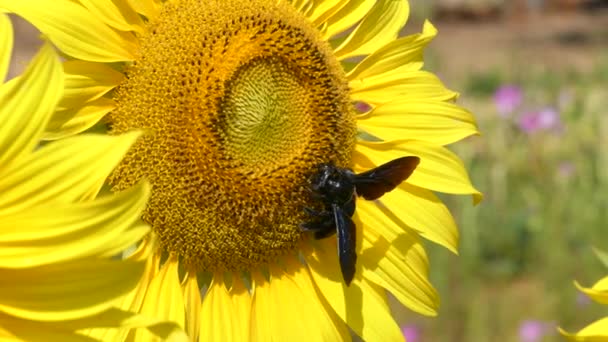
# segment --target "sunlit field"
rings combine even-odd
[[[446,198],[460,228],[460,256],[455,256],[441,248],[430,246],[431,276],[441,295],[442,305],[438,318],[427,319],[399,310],[404,332],[413,341],[564,341],[557,331],[557,325],[569,331],[576,331],[608,313],[607,308],[593,302],[574,288],[574,279],[584,286],[590,286],[606,274],[607,269],[591,248],[608,249],[608,23],[606,12],[556,11],[524,13],[507,17],[453,18],[434,20],[440,33],[427,52],[427,67],[444,79],[448,86],[461,92],[459,102],[476,114],[482,137],[474,137],[452,147],[463,159],[474,183],[485,195],[484,201],[476,207],[471,206],[468,198]]]

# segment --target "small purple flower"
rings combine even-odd
[[[537,114],[539,118],[539,122],[541,129],[547,129],[545,130],[557,128],[560,126],[560,119],[559,114],[556,109],[548,107],[540,110]]]
[[[539,321],[533,320],[527,320],[520,323],[519,333],[519,337],[521,342],[540,342],[544,336],[549,334],[556,329],[553,323]]]
[[[420,330],[417,326],[413,325],[404,325],[406,326],[402,326],[401,330],[403,335],[405,338],[406,342],[419,342],[420,340]]]
[[[537,130],[538,130],[538,121],[537,117],[534,112],[524,112],[520,117],[518,122],[520,130],[521,130],[526,133],[531,133]]]
[[[519,126],[522,131],[526,133],[530,134],[534,133],[538,131],[545,130],[558,129],[561,125],[560,118],[558,112],[553,108],[547,107],[540,110],[536,111],[527,112],[523,113],[519,119]]]
[[[518,86],[512,85],[505,85],[498,88],[493,97],[497,110],[500,116],[506,117],[513,113],[516,108],[519,107],[522,102],[523,98],[523,94],[521,90]]]

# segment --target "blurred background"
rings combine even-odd
[[[430,18],[440,31],[426,52],[426,69],[435,72],[450,88],[461,92],[459,103],[475,112],[482,135],[451,146],[463,159],[474,183],[485,195],[485,201],[473,208],[469,197],[444,197],[457,221],[461,237],[459,256],[452,255],[444,249],[428,243],[433,283],[441,293],[442,305],[438,318],[425,318],[401,308],[393,309],[409,342],[521,342],[564,341],[555,329],[558,325],[570,331],[576,331],[595,320],[608,315],[608,309],[592,302],[573,287],[574,279],[588,287],[608,273],[608,269],[594,253],[592,247],[608,250],[608,0],[410,0],[413,15],[402,34],[420,32],[424,18]],[[21,71],[40,42],[34,29],[16,19],[18,49],[13,62],[13,76]]]
[[[573,280],[589,287],[608,273],[591,248],[608,249],[608,1],[560,0],[411,0],[413,15],[404,33],[420,31],[424,18],[430,18],[440,31],[425,55],[426,69],[433,71],[451,88],[462,93],[458,103],[475,112],[482,137],[474,137],[451,146],[463,160],[475,185],[486,195],[480,206],[472,207],[470,197],[444,197],[460,228],[460,255],[456,256],[439,247],[428,244],[433,284],[438,288],[442,302],[438,318],[422,318],[405,310],[396,310],[409,342],[520,342],[565,341],[555,330],[558,325],[573,332],[600,318],[608,316],[608,307],[593,303],[573,287]]]

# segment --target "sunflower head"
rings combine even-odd
[[[109,178],[115,189],[125,189],[144,177],[152,184],[151,198],[143,217],[159,235],[161,244],[148,264],[138,289],[124,304],[151,316],[170,319],[185,327],[193,340],[269,340],[288,340],[296,336],[310,336],[310,340],[349,340],[349,327],[365,340],[398,340],[402,337],[387,305],[386,290],[413,310],[433,316],[438,306],[437,294],[428,280],[428,263],[421,236],[456,251],[458,234],[453,218],[434,192],[481,195],[470,183],[462,162],[445,146],[478,132],[472,114],[453,103],[457,94],[445,88],[437,77],[421,69],[423,50],[437,32],[428,21],[420,34],[397,38],[410,12],[407,0],[258,0],[248,1],[226,0],[54,0],[0,1],[0,8],[20,14],[40,29],[71,60],[65,61],[66,94],[45,135],[54,139],[85,131],[105,116],[114,135],[136,129],[145,133]],[[343,284],[335,237],[314,241],[297,226],[311,219],[303,209],[323,210],[324,203],[312,197],[310,179],[325,162],[359,173],[409,155],[420,162],[407,180],[375,202],[358,198],[352,218],[356,225],[356,270],[350,286]],[[343,68],[351,57],[361,56],[352,68]],[[353,103],[368,105],[357,115]]]
[[[113,132],[120,133],[136,128],[151,132],[127,156],[111,178],[117,189],[128,187],[143,177],[151,179],[155,190],[144,218],[155,227],[166,250],[177,254],[188,264],[203,270],[247,270],[296,249],[303,235],[297,227],[304,218],[302,208],[310,203],[307,180],[318,164],[330,161],[350,168],[355,140],[356,126],[343,71],[318,31],[289,4],[263,0],[251,1],[192,1],[166,3],[157,21],[150,22],[147,32],[141,39],[141,58],[126,70],[127,80],[118,87],[116,94],[117,108],[110,117]]]

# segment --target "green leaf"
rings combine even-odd
[[[604,266],[608,268],[608,253],[595,247],[592,247],[593,252],[595,253],[599,260]]]

